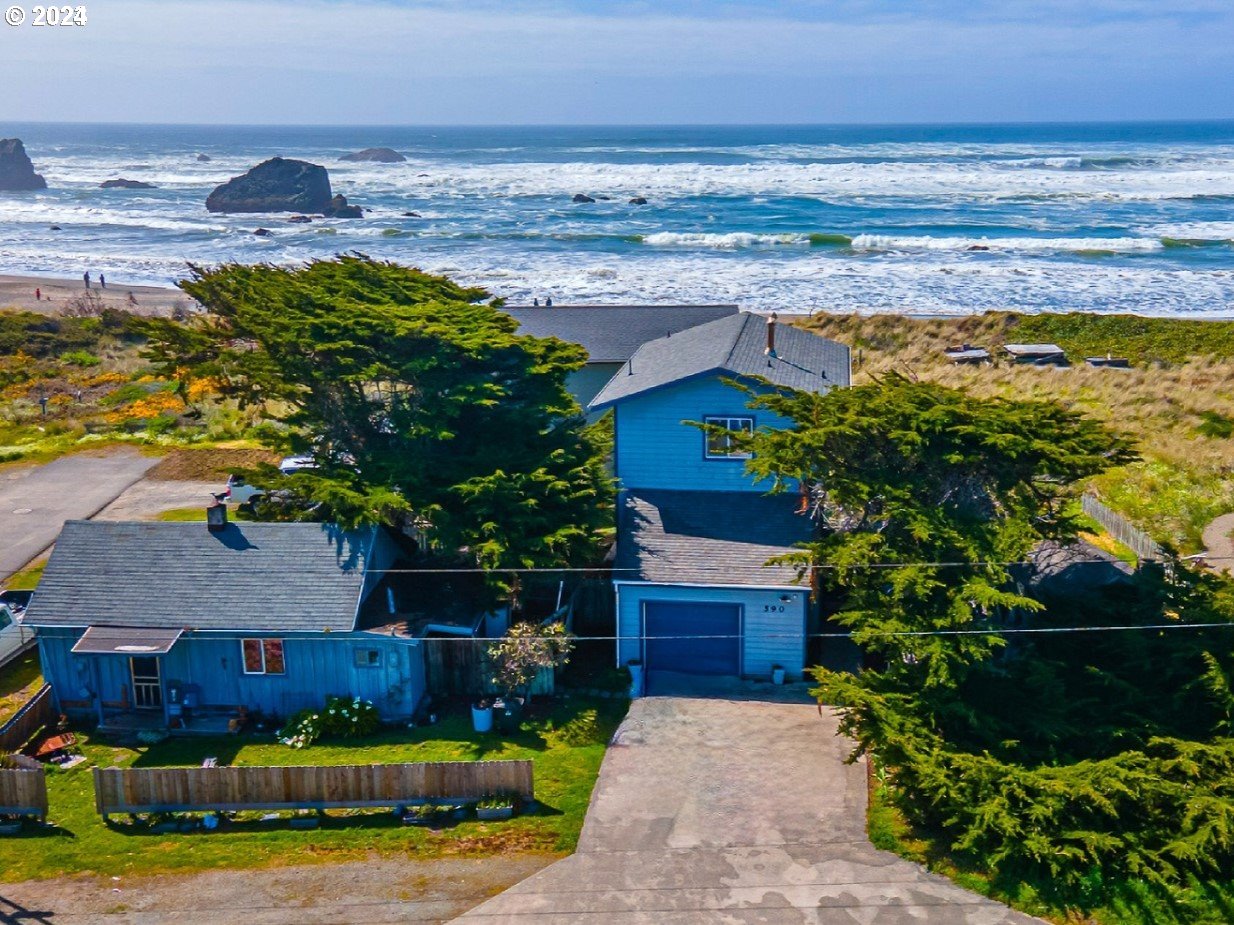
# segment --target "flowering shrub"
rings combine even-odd
[[[370,700],[333,696],[328,698],[324,707],[317,709],[307,709],[295,714],[277,734],[280,742],[294,748],[304,748],[323,736],[343,738],[353,738],[369,735],[376,731],[380,722],[377,709]]]

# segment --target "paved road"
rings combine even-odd
[[[1209,564],[1216,570],[1234,576],[1234,512],[1217,517],[1204,529],[1202,539],[1209,558]]]
[[[854,923],[865,925],[1041,925],[1037,920],[965,890],[891,854],[874,849],[865,836],[866,784],[864,766],[843,764],[849,745],[836,736],[836,719],[811,705],[680,697],[653,697],[635,701],[605,758],[576,854],[552,865],[458,919],[471,925],[492,923],[642,925]]]
[[[0,471],[0,573],[0,580],[19,570],[53,543],[65,520],[91,517],[144,475],[158,460],[127,447],[103,451],[80,453],[60,458],[45,465]]]

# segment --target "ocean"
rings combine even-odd
[[[86,270],[105,273],[114,284],[165,284],[185,275],[187,265],[228,261],[292,263],[352,250],[442,273],[519,303],[538,297],[566,303],[726,302],[757,310],[964,313],[988,310],[1121,312],[1198,317],[1234,316],[1234,122],[1136,124],[680,127],[240,127],[0,123],[0,137],[19,136],[50,189],[37,193],[0,193],[0,273],[78,276]],[[213,215],[203,205],[213,186],[276,154],[326,165],[335,191],[369,210],[364,218],[289,224],[285,215]],[[390,146],[409,158],[402,164],[342,163],[339,155],[369,146]],[[99,189],[99,182],[120,177],[153,183],[154,190]],[[594,203],[573,203],[577,192],[597,198]]]

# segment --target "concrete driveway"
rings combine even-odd
[[[144,475],[159,460],[127,447],[67,455],[43,466],[15,468],[0,472],[0,580],[19,570],[53,543],[65,520],[91,517]]]
[[[466,914],[459,922],[555,925],[582,922],[671,925],[690,923],[861,923],[865,925],[1020,925],[1039,921],[974,894],[870,844],[865,836],[866,776],[864,766],[844,764],[849,745],[836,736],[836,718],[808,703],[780,703],[687,697],[654,697],[635,701],[605,757],[576,854],[549,867]]]

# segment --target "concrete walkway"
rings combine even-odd
[[[1216,571],[1234,575],[1234,512],[1215,518],[1203,531],[1202,538],[1210,566]]]
[[[65,520],[90,518],[137,481],[158,462],[157,457],[144,455],[132,448],[123,447],[101,451],[90,451],[62,457],[42,466],[16,468],[0,471],[0,535],[5,539],[0,551],[0,581],[17,571],[53,544]]]
[[[1039,921],[972,893],[870,844],[865,835],[866,781],[864,766],[844,764],[849,745],[836,736],[836,718],[810,704],[687,697],[651,697],[634,702],[604,760],[576,854],[549,867],[466,914],[458,921],[470,923],[611,923],[615,925],[682,925],[698,923],[861,923],[865,925],[1020,925]]]

